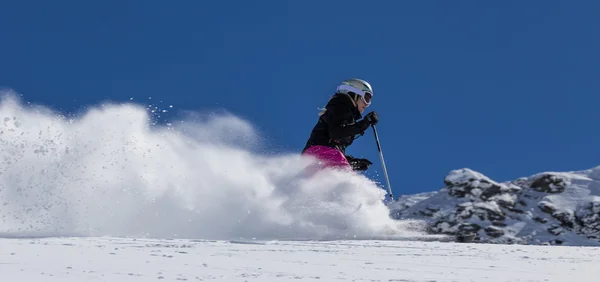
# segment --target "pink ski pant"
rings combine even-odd
[[[317,158],[319,161],[322,167],[339,169],[346,170],[352,170],[350,165],[344,155],[340,151],[330,147],[318,145],[313,145],[307,149],[304,153],[305,155],[309,155]]]

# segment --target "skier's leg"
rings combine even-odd
[[[316,145],[308,148],[304,153],[304,154],[313,156],[317,158],[320,163],[322,168],[332,168],[336,169],[352,171],[352,169],[349,163],[343,154],[339,151],[333,148],[325,146]]]

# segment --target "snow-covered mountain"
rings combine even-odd
[[[600,245],[600,166],[588,170],[568,172],[545,172],[501,183],[494,181],[482,174],[467,168],[451,171],[444,179],[445,187],[438,191],[405,196],[390,205],[393,217],[397,219],[425,219],[428,223],[428,231],[435,234],[445,234],[456,235],[459,240],[492,243],[542,244],[559,245]]]

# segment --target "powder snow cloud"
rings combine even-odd
[[[25,105],[12,93],[5,93],[0,106],[0,236],[42,236],[58,234],[84,236],[135,236],[179,238],[226,239],[254,238],[259,239],[305,239],[401,237],[419,235],[412,222],[400,222],[389,219],[389,209],[381,202],[386,193],[364,176],[328,171],[308,178],[305,169],[312,162],[296,154],[266,156],[251,152],[246,146],[260,138],[250,123],[231,114],[206,115],[195,113],[187,113],[185,122],[176,122],[169,126],[152,125],[152,118],[144,107],[133,103],[104,105],[92,107],[78,117],[67,117],[42,106]]]

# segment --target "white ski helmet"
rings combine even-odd
[[[371,85],[367,81],[360,79],[356,78],[352,78],[343,81],[337,88],[337,92],[342,93],[354,93],[358,94],[367,105],[371,105],[371,99],[373,95],[373,91]]]

